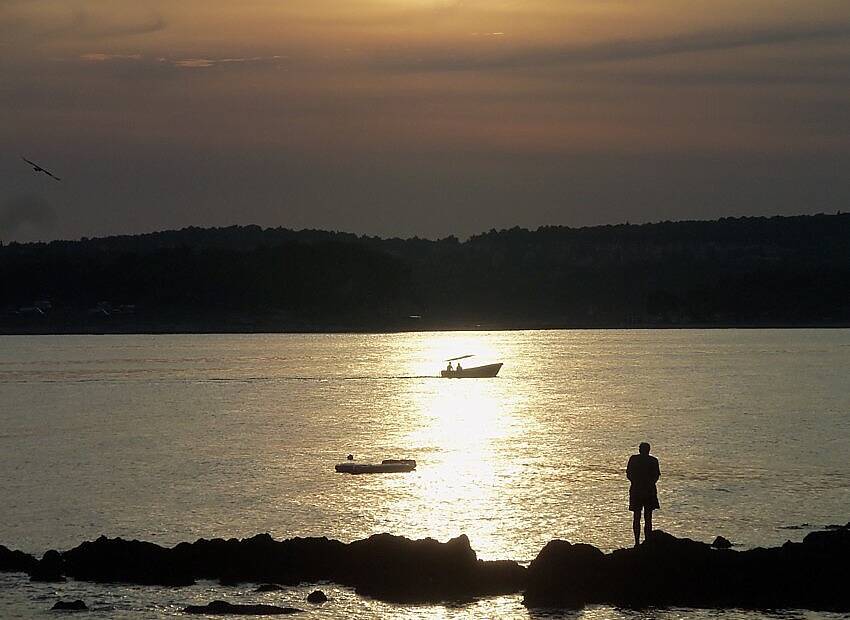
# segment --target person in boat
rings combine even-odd
[[[446,368],[447,372],[452,372],[453,370],[452,362],[450,360]]]
[[[650,454],[650,443],[643,442],[639,446],[639,453],[630,457],[627,465],[626,474],[631,483],[629,493],[629,510],[633,512],[633,530],[636,547],[640,539],[640,531],[641,511],[644,516],[644,539],[648,538],[652,530],[652,512],[660,508],[657,493],[656,483],[660,476],[659,460]]]
[[[458,364],[456,366],[456,371],[458,372],[462,371],[462,367],[460,362],[458,362]]]

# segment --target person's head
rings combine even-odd
[[[642,442],[639,446],[639,453],[643,455],[648,455],[650,451],[650,444],[646,442]]]

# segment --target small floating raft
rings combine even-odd
[[[358,463],[350,461],[345,463],[340,463],[335,466],[335,470],[340,473],[360,474],[381,473],[405,473],[413,471],[416,467],[416,461],[412,459],[385,459],[380,464],[370,463]]]

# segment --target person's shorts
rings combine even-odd
[[[643,494],[630,493],[629,502],[629,511],[646,510],[656,510],[660,508],[659,502],[657,497],[657,493]]]

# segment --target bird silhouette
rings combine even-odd
[[[22,156],[21,155],[21,159],[22,159],[33,167],[33,171],[45,173],[45,174],[58,181],[61,181],[61,179],[39,165],[32,161]]]

